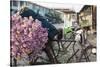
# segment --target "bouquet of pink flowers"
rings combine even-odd
[[[23,57],[23,55],[27,55],[31,56],[30,59],[34,60],[41,52],[42,49],[45,48],[45,45],[48,39],[48,32],[46,28],[43,28],[40,21],[36,19],[35,21],[31,16],[29,18],[25,17],[23,18],[18,14],[20,13],[17,13],[11,17],[11,32],[10,30],[11,36],[10,40],[11,42],[11,49],[10,47],[11,51],[11,56],[17,59],[19,59]]]

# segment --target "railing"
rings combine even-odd
[[[57,57],[59,56],[60,52],[63,52],[69,49],[70,48],[72,48],[72,53],[68,58],[65,63],[73,62],[74,59],[74,62],[88,62],[93,61],[91,59],[91,55],[96,55],[96,52],[95,54],[93,53],[92,52],[93,47],[95,50],[96,48],[96,47],[92,45],[90,44],[92,43],[89,43],[86,37],[85,31],[86,32],[85,30],[80,36],[81,36],[81,40],[79,42],[75,41],[75,34],[76,36],[75,32],[70,32],[72,33],[69,38],[64,39],[60,39],[59,41],[59,39],[55,39],[50,42],[56,42],[58,46],[58,50],[57,48],[58,52],[57,50],[55,53],[54,44],[49,44],[51,47],[47,50],[52,50],[51,53],[52,53],[51,56],[48,56],[50,61],[50,63],[54,64],[57,63],[55,64],[62,63],[61,61],[60,63]],[[63,50],[62,51],[60,47],[62,47]],[[66,47],[63,46],[66,45]],[[44,62],[43,64],[45,64]],[[71,46],[73,47],[70,47]]]

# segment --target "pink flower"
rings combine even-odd
[[[42,27],[41,23],[42,22],[36,19],[37,20],[33,21],[34,20],[30,15],[29,19],[25,17],[23,19],[18,13],[14,15],[11,17],[11,25],[12,25],[11,29],[10,33],[11,31],[11,50],[12,50],[11,52],[12,56],[17,58],[18,56],[23,57],[23,54],[27,54],[28,56],[28,53],[32,52],[32,59],[36,58],[41,52],[42,49],[45,48],[45,43],[47,42],[48,38],[48,33],[47,29]]]

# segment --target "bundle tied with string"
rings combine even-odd
[[[11,42],[11,48],[10,46],[11,52],[11,56],[15,58],[17,60],[19,60],[25,56],[23,55],[27,55],[28,56],[27,59],[32,61],[36,59],[37,58],[40,53],[41,55],[41,51],[44,47],[45,49],[45,43],[47,43],[48,37],[48,33],[47,29],[42,27],[41,23],[38,19],[34,20],[31,16],[29,18],[25,17],[23,18],[18,14],[20,13],[17,13],[12,16],[11,17],[10,24],[11,22],[11,32],[10,30],[11,36],[10,40]]]

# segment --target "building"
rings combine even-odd
[[[49,22],[54,23],[59,23],[63,22],[60,15],[61,13],[57,11],[53,10],[55,9],[50,9],[46,7],[41,6],[35,3],[28,1],[19,1],[15,0],[17,1],[13,0],[11,1],[10,2],[10,8],[11,14],[13,14],[20,10],[22,7],[27,7],[31,9],[35,12],[41,15],[42,16],[46,19],[48,19]]]
[[[86,30],[90,30],[96,32],[96,22],[97,24],[96,19],[96,6],[94,5],[85,5],[78,14],[79,16],[79,23],[81,26],[82,27],[88,29]]]

